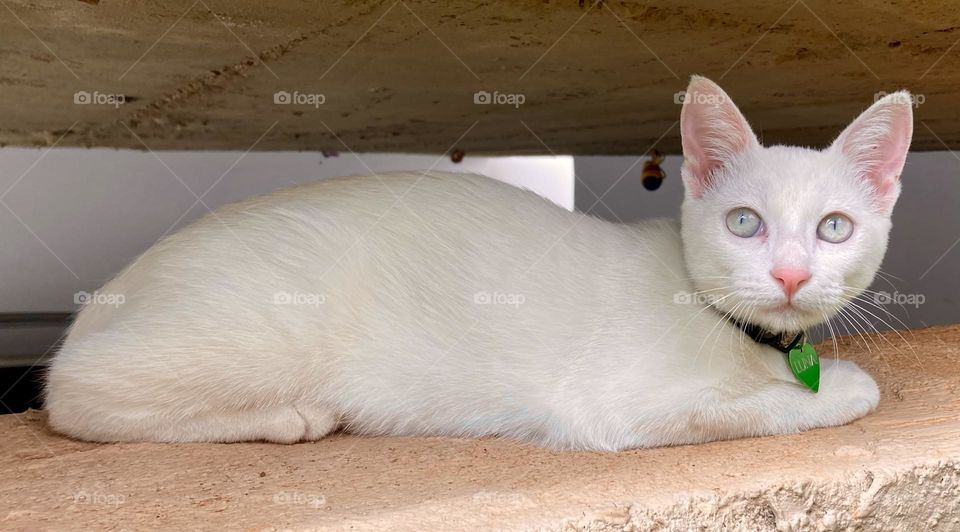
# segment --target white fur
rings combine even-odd
[[[154,246],[99,291],[125,297],[122,305],[87,304],[50,369],[46,399],[52,428],[75,437],[100,441],[295,441],[319,439],[339,426],[356,433],[386,435],[501,436],[558,448],[613,450],[782,433],[846,423],[871,411],[879,396],[873,380],[851,362],[825,360],[819,395],[805,390],[791,375],[781,353],[747,339],[733,325],[689,294],[735,283],[750,290],[717,306],[771,326],[808,325],[832,314],[850,296],[831,291],[831,280],[862,289],[871,281],[885,249],[890,213],[869,208],[870,192],[840,149],[818,151],[781,147],[765,148],[746,142],[746,149],[719,151],[715,175],[685,199],[682,240],[676,222],[657,220],[624,226],[565,211],[532,194],[480,176],[432,172],[337,179],[286,190],[221,209]],[[757,305],[779,302],[777,287],[766,271],[783,256],[809,262],[814,278],[796,294],[813,311],[782,316]],[[771,232],[764,242],[739,239],[724,228],[726,210],[748,204],[764,215]],[[818,243],[810,238],[823,212],[850,212],[858,231],[848,245]],[[715,90],[711,82],[695,77],[691,90]],[[699,129],[687,122],[683,134]]]

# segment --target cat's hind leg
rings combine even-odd
[[[221,413],[213,413],[177,422],[160,422],[154,427],[147,429],[146,439],[162,441],[191,442],[197,441],[210,442],[226,442],[263,441],[275,443],[291,444],[303,440],[307,432],[307,422],[293,406],[277,406],[265,408]]]
[[[319,439],[336,428],[337,418],[318,407],[308,408],[290,405],[283,405],[252,409],[222,412],[206,412],[185,416],[147,412],[101,415],[91,412],[72,412],[54,408],[50,410],[50,424],[54,430],[80,439],[105,442],[130,441],[191,442],[228,442],[261,441],[288,444]]]

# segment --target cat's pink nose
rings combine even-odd
[[[776,267],[771,270],[771,274],[781,285],[789,301],[802,284],[810,278],[810,272],[803,268],[781,267]]]

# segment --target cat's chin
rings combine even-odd
[[[808,329],[825,321],[823,309],[811,310],[805,309],[794,306],[779,306],[755,311],[750,318],[751,323],[765,328],[773,332],[795,332]]]
[[[750,305],[747,311],[741,311],[737,302],[731,303],[732,309],[722,308],[727,305],[718,306],[717,310],[738,321],[758,326],[775,333],[792,333],[807,330],[828,320],[837,313],[833,306],[826,308],[817,306],[811,307],[796,303],[791,304],[783,303],[772,305]]]

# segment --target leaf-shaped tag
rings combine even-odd
[[[788,355],[788,362],[794,376],[802,383],[815,393],[819,391],[820,369],[819,357],[813,346],[809,342],[804,342],[801,346],[791,349]]]

